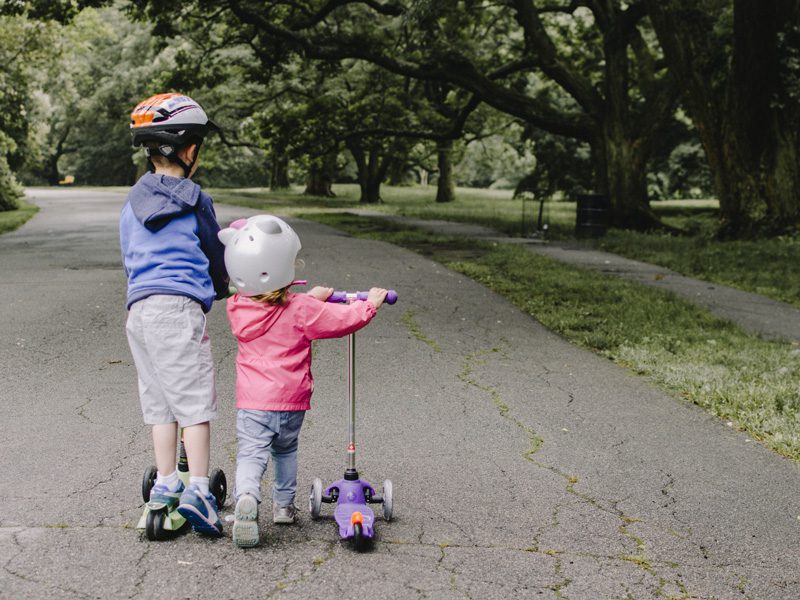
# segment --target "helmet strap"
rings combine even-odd
[[[188,165],[180,158],[177,147],[167,144],[161,145],[156,149],[145,147],[145,154],[148,159],[148,165],[151,172],[155,172],[155,166],[151,158],[153,152],[157,152],[166,158],[171,162],[180,166],[184,172],[184,177],[188,178],[191,171],[199,155],[199,150],[203,140],[196,140],[182,147],[185,147],[195,143],[196,146],[194,155]]]

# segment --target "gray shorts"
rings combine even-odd
[[[181,428],[209,421],[217,417],[217,402],[214,369],[209,337],[206,332],[206,317],[198,303],[186,297],[167,295],[154,295],[134,303],[130,309],[126,326],[127,337],[137,370],[140,400],[145,423],[153,425],[177,422]]]

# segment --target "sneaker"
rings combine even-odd
[[[235,519],[232,531],[233,543],[240,548],[247,548],[257,546],[259,542],[258,515],[258,503],[255,497],[249,494],[245,494],[240,497],[236,504],[235,511]]]
[[[154,504],[158,503],[166,506],[168,511],[172,511],[178,506],[180,498],[184,490],[184,486],[182,482],[179,482],[178,490],[172,491],[165,484],[156,484],[151,488],[150,497],[148,504],[152,503]]]
[[[292,504],[285,506],[279,506],[276,502],[273,505],[273,523],[280,524],[292,524],[296,522],[297,518],[297,508]]]
[[[204,495],[196,485],[190,485],[183,493],[180,498],[180,502],[177,511],[190,522],[196,532],[216,536],[222,536],[222,523],[217,512],[217,507],[216,500],[212,494]]]

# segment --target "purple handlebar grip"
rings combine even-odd
[[[348,303],[348,292],[344,291],[336,291],[328,298],[327,302],[338,303]],[[397,292],[393,290],[389,290],[386,295],[385,302],[390,305],[394,304],[398,298]],[[363,291],[361,292],[355,292],[356,300],[364,301],[367,300],[368,292]]]

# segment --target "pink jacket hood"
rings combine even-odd
[[[228,315],[233,335],[242,342],[249,342],[267,333],[274,323],[278,321],[286,306],[268,304],[253,301],[246,297],[236,294],[228,300]]]
[[[275,411],[308,410],[313,389],[313,378],[311,372],[311,341],[315,339],[341,337],[364,327],[377,313],[372,303],[360,301],[347,305],[326,303],[302,293],[289,293],[287,304],[280,306],[257,302],[235,293],[227,302],[227,311],[232,331],[238,342],[236,391],[238,408]]]

